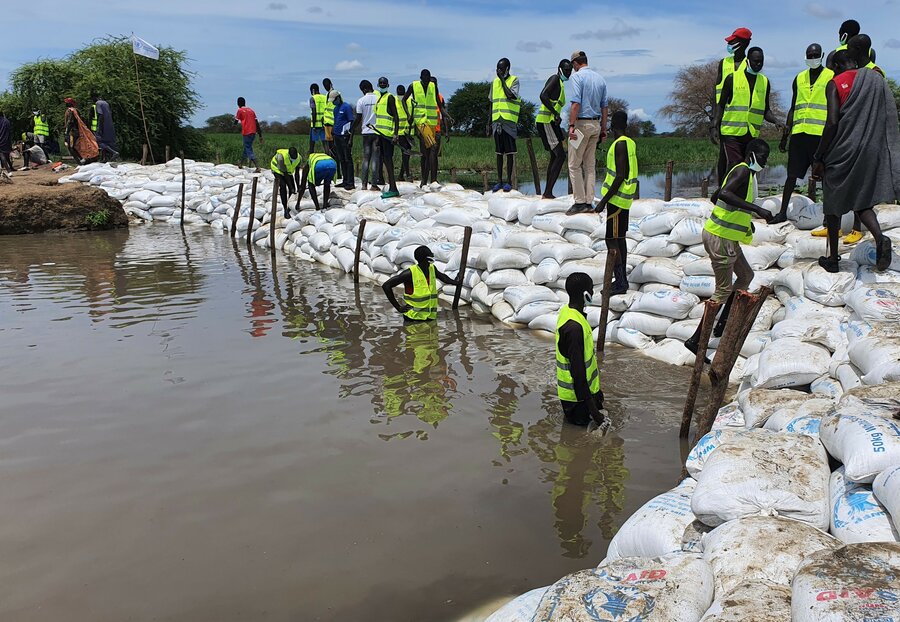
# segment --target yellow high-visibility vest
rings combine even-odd
[[[326,94],[314,94],[312,97],[315,107],[314,115],[312,121],[312,128],[322,128],[324,124],[325,113],[328,106]]]
[[[521,106],[520,100],[516,99],[509,99],[506,94],[499,77],[494,79],[492,91],[492,121],[504,120],[517,123]],[[506,85],[509,89],[517,77],[510,74],[505,81]]]
[[[41,115],[38,115],[33,118],[34,125],[33,130],[34,135],[45,136],[49,136],[49,126],[43,119]]]
[[[810,70],[804,70],[797,75],[797,94],[794,107],[792,134],[806,134],[814,136],[822,136],[827,118],[827,103],[825,91],[828,83],[834,76],[834,72],[824,67],[814,83],[810,83]]]
[[[745,71],[733,73],[732,97],[730,102],[726,103],[721,125],[721,134],[727,136],[741,136],[748,133],[754,138],[758,137],[764,118],[768,85],[768,79],[762,74],[757,75],[752,94]]]
[[[562,401],[575,402],[579,401],[575,392],[574,382],[571,373],[570,360],[559,351],[560,329],[570,320],[576,321],[581,327],[584,341],[583,347],[586,374],[591,395],[599,394],[600,390],[600,374],[595,355],[595,350],[592,330],[584,315],[565,304],[560,310],[557,320],[555,338],[557,389],[558,396]]]
[[[730,206],[719,200],[713,210],[711,215],[704,225],[704,229],[710,233],[725,239],[750,244],[752,240],[752,215],[748,212]],[[752,203],[754,199],[754,179],[751,171],[751,177],[748,183],[747,193],[745,199],[748,203]],[[740,167],[749,167],[746,162],[741,162],[730,170],[721,186],[724,187],[732,173]]]
[[[407,109],[407,105],[403,100],[403,96],[395,96],[395,102],[397,110],[399,123],[399,135],[404,136],[408,136],[414,134],[414,130],[410,120],[411,116]]]
[[[560,94],[558,98],[552,101],[553,105],[553,110],[548,109],[545,104],[541,104],[539,111],[536,117],[536,123],[550,123],[559,115],[566,102],[566,98],[564,82],[559,78],[560,90]]]
[[[298,152],[298,157],[294,160],[290,159],[289,149],[278,149],[274,155],[270,163],[270,169],[277,174],[283,174],[278,165],[277,159],[277,155],[280,154],[283,156],[284,162],[288,175],[292,175],[300,164],[302,162]]]
[[[632,205],[637,189],[638,164],[636,154],[636,144],[632,139],[622,135],[610,145],[607,155],[607,170],[602,189],[604,197],[609,192],[614,181],[617,176],[615,151],[618,143],[624,141],[627,147],[628,159],[628,170],[625,178],[615,195],[609,198],[608,203],[613,206],[628,210]]]
[[[722,62],[722,76],[719,82],[716,86],[716,91],[715,95],[717,104],[721,104],[721,97],[724,83],[726,78],[734,73],[743,73],[746,68],[746,58],[744,58],[736,69],[734,65],[734,59],[731,57],[726,57]]]
[[[405,303],[411,308],[403,314],[411,320],[433,320],[437,319],[438,300],[436,270],[432,263],[429,267],[429,277],[427,281],[423,270],[415,263],[410,268],[413,281],[413,293],[405,295]]]
[[[97,108],[96,104],[92,104],[92,113],[91,130],[96,133],[98,129],[98,123]]]
[[[394,96],[389,93],[384,93],[379,95],[378,101],[375,107],[375,129],[378,134],[387,137],[393,137],[394,133],[394,117],[388,112],[388,104]]]
[[[416,124],[421,125],[437,126],[438,122],[438,107],[436,95],[437,90],[430,82],[425,89],[420,80],[413,82],[413,100],[415,105],[413,111],[413,117]]]
[[[308,183],[315,186],[316,182],[316,175],[315,177],[316,165],[320,162],[330,161],[335,164],[336,169],[336,164],[333,158],[323,153],[314,153],[309,155],[308,161],[309,171],[308,169],[307,179]]]

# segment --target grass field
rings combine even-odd
[[[664,166],[668,160],[674,160],[676,168],[697,168],[708,166],[717,159],[718,148],[708,140],[667,137],[653,137],[636,139],[640,167],[642,171]],[[452,137],[449,142],[444,142],[440,162],[441,178],[449,177],[451,169],[457,169],[460,177],[480,177],[480,170],[494,171],[495,165],[494,141],[490,138]],[[267,166],[276,149],[296,146],[305,159],[308,149],[308,137],[304,135],[268,134],[263,145],[255,144],[254,148],[261,166]],[[212,133],[206,135],[213,153],[218,154],[220,161],[238,163],[242,152],[242,142],[240,134]],[[530,180],[532,176],[524,138],[518,141],[517,173],[520,181]],[[534,137],[532,141],[539,169],[542,176],[546,170],[548,159],[539,139]],[[786,162],[786,156],[777,150],[777,141],[771,141],[772,153],[770,164],[780,164]],[[358,135],[354,140],[354,162],[359,163],[361,157],[362,141]],[[605,162],[608,141],[597,151],[598,163],[602,167]],[[411,164],[413,172],[418,170],[420,160],[414,157]],[[399,153],[395,158],[395,166],[399,166]]]

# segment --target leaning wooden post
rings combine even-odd
[[[221,163],[220,153],[219,150],[216,150],[216,163],[217,165]]]
[[[236,234],[237,228],[237,224],[240,214],[244,184],[240,183],[239,185],[235,208],[234,209],[232,220],[230,233],[232,238],[234,238]]]
[[[601,311],[597,342],[597,360],[598,368],[602,365],[605,351],[606,332],[608,321],[612,284],[612,278],[617,259],[617,248],[608,248],[603,281]]]
[[[460,262],[460,268],[457,274],[457,285],[452,304],[452,309],[457,310],[462,291],[463,283],[465,278],[471,237],[472,233],[472,227],[466,226],[464,229],[464,236]]]
[[[258,176],[254,176],[253,178],[251,190],[250,213],[250,218],[248,225],[246,237],[246,241],[249,247],[252,243],[252,237],[253,229],[252,224],[255,219],[255,206],[257,194]]]
[[[165,149],[165,157],[167,163],[171,158],[171,155],[170,146],[166,144]]]
[[[273,181],[273,192],[269,226],[270,226],[269,237],[269,241],[271,256],[275,255],[275,227],[277,215],[279,180],[276,176]]]
[[[664,200],[667,202],[672,200],[672,187],[673,179],[674,161],[669,160],[666,162],[665,181],[665,191]]]
[[[701,197],[705,199],[709,197],[709,177],[704,177],[701,181]]]
[[[513,158],[513,165],[511,173],[512,188],[515,190],[518,190],[517,167],[518,168],[515,156]]]
[[[181,207],[180,217],[181,221],[181,227],[183,230],[184,224],[184,219],[186,196],[186,171],[183,150],[180,153],[182,178]],[[167,161],[169,160],[167,152]]]
[[[709,372],[711,382],[710,397],[705,415],[698,423],[694,443],[710,431],[728,388],[729,377],[746,338],[763,304],[772,291],[769,287],[763,287],[757,295],[744,291],[738,291],[735,296],[724,333],[721,339]]]
[[[639,200],[640,196],[640,182],[638,179],[635,183],[635,193],[634,198]]]
[[[539,171],[538,170],[536,158],[531,137],[526,137],[526,146],[530,162],[533,178],[535,190],[535,194],[540,195],[542,194],[541,188]]]
[[[691,380],[683,412],[679,436],[683,439],[688,437],[694,411],[707,351],[715,319],[721,306],[721,302],[707,300],[705,304],[704,313],[701,320],[698,347]]]
[[[817,200],[817,182],[811,178],[808,183],[808,195],[809,199],[815,203]]]
[[[365,229],[367,223],[366,219],[362,219],[359,224],[359,229],[357,237],[354,262],[353,275],[354,283],[359,283],[359,266],[361,255]]]
[[[450,170],[451,179],[451,183],[457,183],[457,170],[455,167],[451,167]]]
[[[145,165],[148,155],[149,147],[147,144],[143,144],[142,149],[141,166]]]
[[[488,180],[488,174],[486,170],[482,170],[481,172],[483,184],[483,189],[485,193],[487,193],[489,189]]]

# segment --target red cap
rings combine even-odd
[[[726,42],[731,42],[736,39],[749,40],[752,38],[752,33],[749,29],[744,27],[740,27],[735,30],[730,36],[725,38]]]
[[[75,103],[76,103],[74,99],[70,97],[68,97],[64,99],[64,103],[67,104],[75,105]]]

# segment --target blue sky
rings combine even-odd
[[[665,103],[678,67],[724,55],[724,37],[740,25],[754,32],[753,43],[766,50],[766,72],[776,89],[789,94],[791,79],[802,68],[806,45],[818,41],[828,51],[837,45],[837,29],[843,19],[856,18],[871,36],[881,65],[889,76],[900,79],[900,0],[859,0],[853,3],[760,0],[740,4],[742,19],[731,18],[721,2],[642,0],[612,4],[584,1],[572,10],[567,4],[532,0],[414,0],[325,2],[321,0],[158,0],[153,2],[81,0],[76,4],[54,0],[37,3],[12,3],[5,11],[4,51],[0,59],[0,90],[7,89],[9,72],[20,64],[41,57],[60,57],[101,36],[136,34],[153,43],[186,50],[196,76],[195,87],[204,106],[191,121],[201,125],[208,116],[234,111],[236,96],[244,96],[262,119],[285,120],[308,113],[308,85],[328,76],[351,103],[359,96],[358,81],[386,75],[393,85],[410,82],[424,66],[437,76],[445,97],[465,81],[491,78],[498,58],[508,56],[521,82],[523,96],[536,102],[543,81],[554,72],[559,59],[584,48],[592,64],[608,81],[610,95],[625,98],[639,115],[653,119],[662,130],[668,126],[655,113]]]

